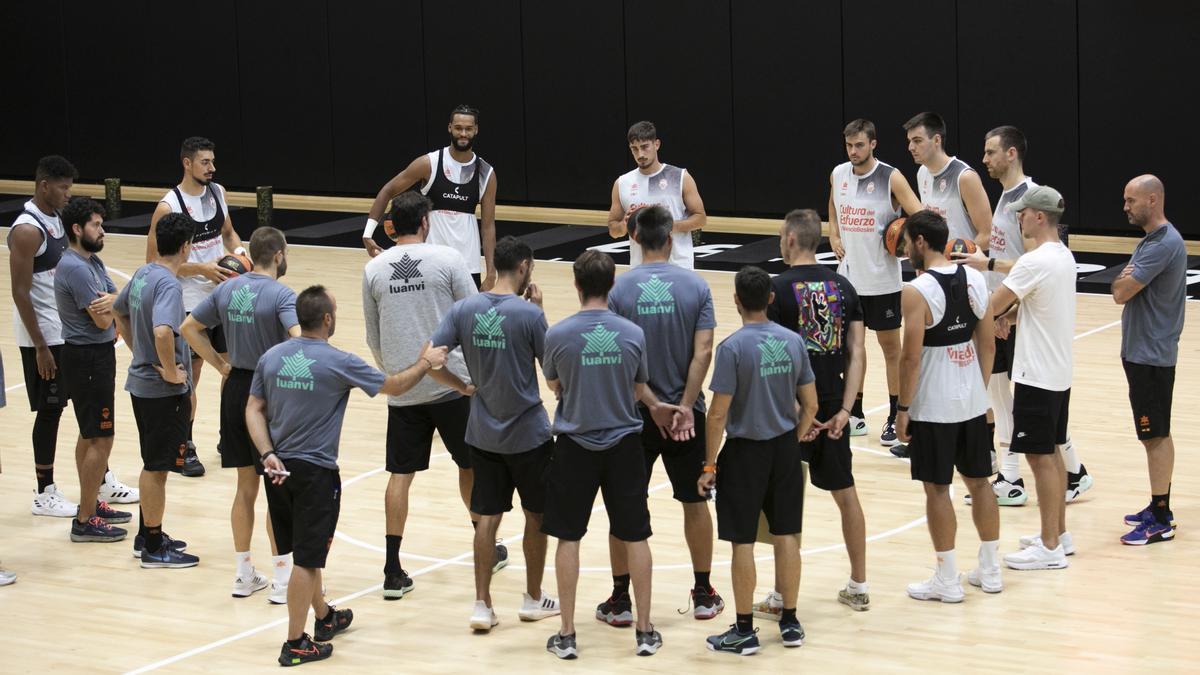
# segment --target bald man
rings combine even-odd
[[[1181,235],[1164,214],[1164,185],[1154,175],[1141,175],[1130,181],[1124,189],[1124,211],[1130,223],[1141,228],[1146,233],[1135,249],[1131,260],[1111,286],[1114,301],[1123,306],[1121,356],[1128,383],[1136,433],[1146,450],[1151,492],[1150,504],[1138,513],[1125,516],[1125,524],[1135,528],[1120,538],[1124,545],[1143,545],[1173,540],[1176,527],[1170,507],[1170,492],[1175,452],[1170,430],[1172,398],[1179,339],[1183,328],[1186,298],[1187,252]]]

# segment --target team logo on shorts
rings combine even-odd
[[[638,315],[669,314],[675,313],[675,300],[671,291],[674,282],[665,282],[659,279],[657,275],[651,275],[650,280],[636,284],[642,289],[637,301],[637,311]]]
[[[101,416],[100,429],[113,429],[113,422],[111,419],[111,411],[107,406],[101,409]]]
[[[305,356],[301,348],[291,355],[282,357],[283,365],[276,374],[276,386],[282,389],[289,389],[309,391],[314,391],[313,375],[310,366],[318,361]]]
[[[791,373],[793,365],[792,359],[787,350],[787,343],[783,340],[771,337],[767,337],[765,341],[757,345],[760,352],[760,376],[765,377],[773,375]]]
[[[232,292],[227,310],[227,318],[232,323],[254,323],[254,308],[255,300],[258,294],[248,286],[244,286]]]
[[[399,262],[389,263],[393,270],[390,281],[397,281],[402,280],[404,284],[390,284],[389,289],[391,293],[403,293],[424,290],[425,286],[423,280],[411,284],[410,280],[423,278],[419,268],[421,259],[413,259],[406,252]]]
[[[145,275],[134,277],[130,284],[130,291],[128,297],[128,302],[131,309],[136,311],[140,309],[142,302],[142,293],[146,284]]]
[[[623,361],[620,349],[616,342],[618,332],[607,330],[603,324],[596,324],[592,330],[581,334],[586,343],[581,354],[582,365],[586,366],[601,365],[619,365]]]
[[[506,317],[498,313],[494,307],[483,313],[474,313],[475,325],[472,337],[472,343],[475,347],[493,349],[506,349],[506,337],[501,325]]]
[[[1150,430],[1151,423],[1149,417],[1145,415],[1140,416],[1138,421],[1139,425],[1141,431],[1145,432]]]

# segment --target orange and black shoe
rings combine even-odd
[[[333,638],[336,634],[346,629],[351,625],[353,618],[353,612],[349,609],[339,610],[329,604],[329,612],[325,619],[314,619],[314,639],[320,642],[326,642]]]
[[[281,666],[287,667],[301,665],[308,662],[322,660],[331,656],[334,645],[314,642],[306,632],[296,641],[287,640],[283,644],[278,661]]]

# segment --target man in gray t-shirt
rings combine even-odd
[[[1173,540],[1176,527],[1170,507],[1170,493],[1175,453],[1171,430],[1172,401],[1179,339],[1184,325],[1187,290],[1187,251],[1183,239],[1164,214],[1165,191],[1161,181],[1153,175],[1142,175],[1128,182],[1124,193],[1125,211],[1130,223],[1140,227],[1146,234],[1136,247],[1131,260],[1111,286],[1114,300],[1123,306],[1121,356],[1128,383],[1136,433],[1146,450],[1151,490],[1150,504],[1138,513],[1125,516],[1125,523],[1135,528],[1120,539],[1127,545],[1141,545]]]

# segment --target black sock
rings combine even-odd
[[[187,440],[190,442],[193,441],[193,436],[194,418],[188,422],[189,424]]]
[[[739,633],[749,633],[753,631],[753,614],[736,614],[736,628]]]
[[[893,422],[897,414],[898,395],[889,395],[889,414],[888,421]]]
[[[399,574],[402,570],[399,559],[399,552],[402,539],[402,535],[386,535],[386,550],[384,574]]]
[[[139,516],[139,521],[138,536],[141,536],[144,541],[147,534],[147,528],[145,524],[144,517],[141,507],[139,506],[138,514]]]
[[[799,623],[796,614],[796,608],[790,608],[792,609],[784,608],[781,610],[780,622],[782,624],[786,623],[791,624]]]
[[[695,587],[707,591],[711,588],[710,583],[710,574],[709,570],[704,572],[694,572]]]
[[[613,575],[613,590],[612,597],[617,598],[623,595],[627,595],[629,590],[630,580],[630,574],[625,574],[623,575]]]
[[[46,405],[37,411],[32,430],[32,445],[35,465],[48,466],[53,466],[55,462],[58,432],[63,409],[55,405]]]
[[[302,633],[301,637],[293,640],[288,640],[286,641],[289,647],[299,647],[307,635],[303,634]]]
[[[865,414],[863,410],[863,396],[862,392],[859,392],[852,407],[851,415],[860,419],[865,418]]]
[[[332,605],[327,605],[327,611],[325,617],[318,617],[316,620],[322,623],[328,623],[333,617],[333,609]],[[314,614],[315,617],[315,611]]]
[[[163,541],[163,534],[161,525],[157,526],[147,526],[145,538],[145,551],[156,552],[161,549]]]
[[[37,481],[37,489],[39,494],[44,492],[49,485],[54,483],[54,469],[52,467],[45,469],[35,469]]]
[[[1156,521],[1160,524],[1169,524],[1170,520],[1170,507],[1169,503],[1170,495],[1170,490],[1168,489],[1167,493],[1162,495],[1153,495],[1151,502],[1151,509]]]
[[[473,520],[472,521],[472,525],[474,530],[478,530],[479,521]]]

